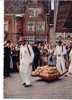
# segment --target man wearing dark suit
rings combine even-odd
[[[38,48],[37,43],[35,43],[33,47],[34,54],[33,67],[33,71],[37,68],[40,56],[40,52]]]
[[[7,41],[6,45],[4,47],[4,77],[6,77],[10,76],[10,57],[11,51],[10,47],[11,41]]]

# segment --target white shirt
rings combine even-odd
[[[34,56],[34,54],[31,46],[29,45],[28,45],[31,55],[30,57],[28,50],[27,45],[23,45],[25,46],[21,45],[20,50],[20,63],[28,64],[32,63]]]
[[[65,46],[61,47],[63,46],[56,46],[54,53],[54,55],[58,56],[58,55],[62,56],[66,54],[67,52]]]

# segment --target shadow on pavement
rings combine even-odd
[[[50,80],[38,79],[35,81],[40,82],[40,81],[43,82],[50,83],[62,81],[64,80],[61,78],[60,79],[52,80]]]

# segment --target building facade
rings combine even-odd
[[[5,39],[10,39],[14,44],[18,42],[19,38],[22,37],[32,43],[36,41],[49,41],[49,26],[50,20],[49,22],[50,18],[49,20],[50,16],[50,1],[48,0],[49,1],[45,0],[47,1],[41,0],[43,1],[37,0],[21,0],[23,1],[19,0],[5,0],[5,12],[4,17],[5,33]]]

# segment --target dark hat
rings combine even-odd
[[[10,39],[9,41],[8,39],[7,43],[11,43]]]
[[[59,39],[58,44],[61,45],[62,43],[61,39],[60,41]]]

